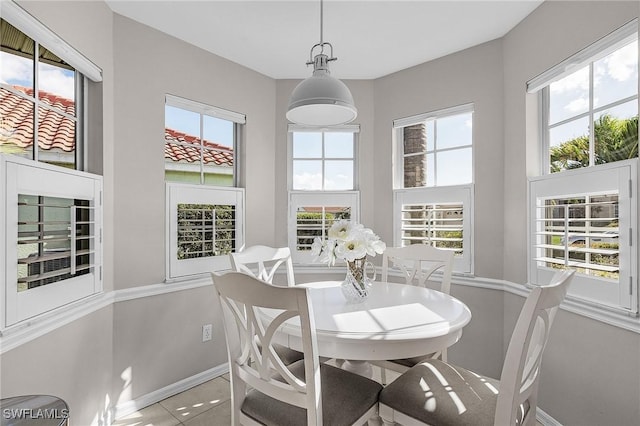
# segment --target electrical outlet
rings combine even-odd
[[[202,326],[202,342],[210,341],[212,338],[212,324],[206,324]]]

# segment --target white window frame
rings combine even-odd
[[[102,235],[102,177],[95,175],[22,158],[14,155],[0,156],[0,272],[0,312],[0,330],[21,325],[48,312],[56,311],[102,292],[102,258],[103,254]],[[94,224],[92,235],[95,241],[94,249],[93,272],[29,290],[17,294],[16,270],[17,266],[16,237],[17,193],[67,198],[80,198],[91,201],[94,212]],[[86,168],[88,154],[86,147],[88,120],[86,109],[82,110],[78,105],[87,102],[88,81],[102,82],[102,70],[69,44],[18,5],[12,1],[3,1],[0,5],[2,18],[62,59],[76,70],[76,75],[80,74],[82,90],[77,93],[76,107],[79,130],[76,142],[76,169]]]
[[[591,167],[565,171],[559,173],[531,178],[529,182],[529,248],[528,253],[529,263],[528,274],[530,283],[534,285],[543,285],[549,282],[556,269],[544,265],[535,258],[541,257],[541,248],[536,247],[542,244],[540,232],[541,206],[545,199],[554,198],[568,198],[575,196],[603,193],[617,193],[619,214],[619,283],[603,278],[591,277],[581,274],[576,274],[569,289],[568,298],[626,314],[637,315],[638,311],[638,242],[638,199],[638,159],[633,159]]]
[[[0,230],[0,270],[4,271],[0,276],[5,285],[0,293],[0,308],[2,312],[0,323],[2,329],[15,325],[44,313],[102,292],[102,177],[9,155],[0,155],[0,216],[3,224]],[[17,286],[17,270],[18,194],[39,195],[64,198],[88,200],[93,211],[93,225],[91,229],[92,247],[92,268],[90,273],[19,292]]]
[[[403,130],[405,127],[426,122],[432,120],[436,120],[452,116],[470,113],[473,115],[474,109],[473,103],[469,103],[431,112],[394,120],[393,124],[394,152],[393,158],[394,170],[394,188],[399,189],[404,188],[404,161]],[[435,148],[434,153],[448,151],[452,151],[464,148],[471,147],[473,153],[473,139],[470,145],[458,146],[451,148],[441,149]],[[426,187],[439,187],[440,185],[427,183]],[[472,182],[473,184],[473,160],[472,162]]]
[[[434,187],[398,189],[394,190],[393,209],[393,220],[394,226],[393,239],[395,247],[403,245],[402,236],[402,205],[407,204],[462,204],[463,208],[463,251],[462,256],[454,256],[454,272],[462,274],[473,274],[474,271],[473,240],[474,242],[472,214],[466,214],[473,211],[473,185],[465,185],[461,186]]]
[[[563,171],[550,175],[548,128],[548,88],[550,84],[610,54],[638,36],[638,19],[636,18],[529,81],[527,85],[527,93],[537,93],[540,107],[538,112],[540,136],[540,176],[529,178],[529,211],[528,272],[529,282],[534,285],[542,285],[548,282],[554,270],[540,265],[536,258],[540,253],[536,245],[540,244],[537,219],[538,205],[545,198],[567,198],[595,193],[617,193],[619,206],[619,279],[613,290],[610,282],[580,274],[574,276],[567,299],[576,303],[582,311],[603,314],[623,315],[638,317],[638,222],[638,159],[627,160]],[[588,113],[592,118],[595,109],[591,107]],[[610,291],[603,291],[604,286],[610,286]]]
[[[227,270],[231,267],[228,255],[211,256],[189,259],[178,259],[177,204],[199,204],[234,205],[236,209],[235,240],[235,247],[237,251],[243,246],[245,239],[245,190],[238,187],[239,180],[239,169],[238,162],[242,130],[239,126],[246,124],[246,115],[173,95],[165,94],[165,105],[171,106],[197,113],[233,122],[235,126],[233,181],[233,186],[216,186],[203,183],[201,170],[201,177],[200,184],[194,184],[166,181],[166,269],[165,274],[167,282],[194,277],[213,271]]]
[[[294,263],[302,265],[321,265],[327,267],[323,264],[319,264],[310,251],[303,251],[297,250],[297,211],[299,207],[311,206],[316,207],[333,207],[338,206],[349,207],[351,210],[351,221],[358,222],[360,217],[359,206],[360,206],[359,191],[289,191],[289,208],[288,245],[291,251]]]
[[[334,126],[327,128],[312,127],[294,124],[288,124],[288,154],[287,165],[288,187],[290,191],[305,191],[307,190],[293,189],[293,133],[298,132],[328,133],[332,132],[353,133],[354,138],[353,143],[353,187],[347,190],[357,190],[358,186],[358,153],[360,125],[350,125]],[[324,184],[324,167],[323,169],[323,186]],[[309,191],[326,191],[323,189]],[[324,161],[324,157],[316,159]]]
[[[303,126],[289,123],[288,128],[287,172],[288,180],[288,205],[289,209],[288,220],[288,245],[291,250],[293,263],[303,265],[320,265],[308,251],[297,250],[297,208],[304,206],[342,206],[351,208],[351,221],[360,222],[360,193],[358,189],[358,167],[359,125],[347,125],[324,127]],[[324,190],[293,190],[293,132],[344,132],[353,133],[354,140],[353,153],[353,188],[349,190],[330,191]]]
[[[76,121],[75,166],[76,170],[86,170],[88,159],[88,150],[86,144],[88,137],[88,116],[86,107],[88,96],[88,90],[89,80],[97,83],[102,82],[102,70],[69,44],[18,5],[12,1],[3,1],[0,6],[2,11],[1,17],[29,37],[36,43],[45,47],[75,69],[76,79],[76,97],[75,101],[76,117],[68,116],[63,112],[42,104],[34,90],[35,114],[38,114],[38,108],[52,109],[70,119]],[[37,140],[34,140],[34,161],[46,161],[47,154],[42,155],[37,147]],[[24,93],[14,91],[10,85],[1,84],[3,88],[21,97],[27,97]],[[34,129],[34,139],[37,139],[37,130]],[[37,78],[38,71],[36,66],[34,78]],[[50,158],[51,162],[56,158]]]
[[[550,146],[549,129],[580,117],[589,117],[589,129],[594,128],[594,116],[599,112],[633,100],[638,101],[638,94],[607,104],[594,108],[593,103],[593,90],[594,78],[592,70],[593,63],[619,49],[633,40],[638,40],[638,19],[636,18],[604,37],[527,82],[527,93],[538,93],[540,108],[540,130],[541,140],[540,161],[542,174],[550,174]],[[550,100],[549,85],[587,66],[590,66],[589,87],[589,107],[587,111],[581,114],[570,117],[549,127],[549,104]],[[594,166],[594,133],[589,131],[589,139],[590,151],[589,166]]]
[[[165,105],[193,112],[201,115],[206,115],[224,120],[229,121],[234,123],[234,144],[233,148],[234,154],[233,167],[232,171],[233,175],[233,187],[237,187],[239,180],[238,174],[239,170],[238,165],[240,138],[241,132],[239,125],[246,125],[246,116],[243,114],[208,105],[206,104],[169,94],[165,94]],[[200,173],[200,183],[204,185],[204,173],[202,159],[198,165],[186,165],[184,169],[191,169]],[[229,171],[222,167],[218,167],[217,172],[228,175]],[[200,130],[200,134],[196,136],[204,140],[202,134],[203,130],[201,120]],[[164,165],[166,170],[167,164]]]
[[[178,233],[177,208],[178,204],[206,204],[233,205],[236,209],[235,232],[235,247],[239,250],[245,239],[245,207],[245,192],[243,188],[216,187],[204,185],[184,184],[172,182],[166,182],[166,189],[167,198],[166,211],[167,222],[166,227],[166,278],[168,282],[191,276],[195,276],[215,271],[227,270],[231,267],[228,254],[217,256],[211,256],[178,260]]]
[[[393,224],[394,246],[402,246],[402,204],[463,204],[463,254],[454,258],[454,272],[461,274],[474,274],[474,234],[473,229],[474,207],[474,169],[474,146],[473,137],[470,145],[464,145],[472,147],[472,174],[472,183],[461,185],[441,186],[433,185],[418,187],[404,188],[404,160],[403,131],[405,127],[425,122],[429,120],[436,120],[450,116],[468,113],[474,114],[474,104],[470,103],[399,119],[393,121],[393,185],[394,189],[393,202]],[[459,149],[463,146],[450,149]]]

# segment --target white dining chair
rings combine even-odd
[[[559,305],[566,296],[568,286],[574,274],[573,270],[558,271],[547,286],[534,288],[527,298],[518,319],[508,347],[499,381],[437,359],[426,359],[401,375],[381,392],[379,402],[380,415],[385,425],[400,423],[406,426],[419,425],[463,425],[488,426],[535,425],[538,386],[542,356],[548,340],[550,329]]]
[[[382,265],[382,282],[388,281],[389,271],[395,269],[400,271],[406,284],[426,287],[434,272],[441,271],[441,282],[439,290],[444,293],[449,294],[450,290],[454,255],[453,251],[441,249],[425,244],[414,244],[409,246],[399,247],[387,247],[383,254]],[[386,385],[386,369],[399,373],[403,373],[426,358],[440,358],[447,361],[447,348],[441,350],[435,353],[425,354],[411,358],[380,361],[374,361],[370,363],[381,368],[381,382]]]
[[[232,267],[235,271],[247,273],[272,284],[274,277],[280,267],[285,268],[287,281],[287,285],[291,286],[295,285],[295,279],[290,249],[287,247],[272,247],[263,245],[250,246],[239,252],[234,252],[230,253]]]
[[[382,386],[375,381],[320,362],[318,356],[314,316],[307,287],[278,287],[244,273],[229,272],[223,275],[212,273],[216,294],[222,310],[228,353],[231,389],[232,425],[268,425],[272,426],[329,425],[362,425],[367,423],[368,419],[377,414],[377,399]],[[304,358],[287,367],[274,349],[273,343],[274,333],[286,322],[299,324]],[[267,316],[261,314],[262,309],[272,309],[281,311],[269,321]]]
[[[276,273],[281,267],[286,270],[287,286],[295,286],[295,280],[290,249],[287,247],[281,247],[277,248],[263,245],[255,245],[246,248],[239,252],[234,252],[230,253],[232,268],[236,271],[248,274],[272,284]],[[275,348],[279,355],[286,365],[290,364],[303,358],[303,354],[280,344],[276,344]]]

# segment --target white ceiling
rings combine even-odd
[[[329,65],[333,76],[343,79],[373,79],[498,38],[504,35],[541,4],[543,0],[463,1],[452,0],[442,1],[420,0],[405,1],[373,0],[324,0],[324,41],[332,43],[337,60]],[[306,78],[313,69],[306,67],[311,47],[320,40],[320,0],[287,0],[281,1],[259,0],[203,1],[107,0],[107,4],[115,12],[152,27],[275,79]]]

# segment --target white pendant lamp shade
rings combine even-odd
[[[354,104],[353,98],[347,86],[341,81],[331,76],[328,69],[316,69],[311,77],[304,80],[296,86],[291,95],[286,116],[289,121],[300,124],[318,126],[339,125],[353,121],[357,115],[357,110]]]
[[[314,64],[314,70],[312,76],[304,80],[296,86],[291,95],[286,115],[287,119],[294,123],[311,126],[330,126],[348,123],[356,118],[357,112],[352,95],[347,86],[341,81],[331,76],[328,67],[328,63],[337,59],[333,55],[333,49],[331,44],[323,41],[322,31],[323,17],[321,0],[320,42],[311,48],[310,59],[316,46],[320,48],[320,53],[313,57],[313,60],[308,61],[307,65]],[[324,51],[325,45],[331,49],[331,56],[326,55]]]

